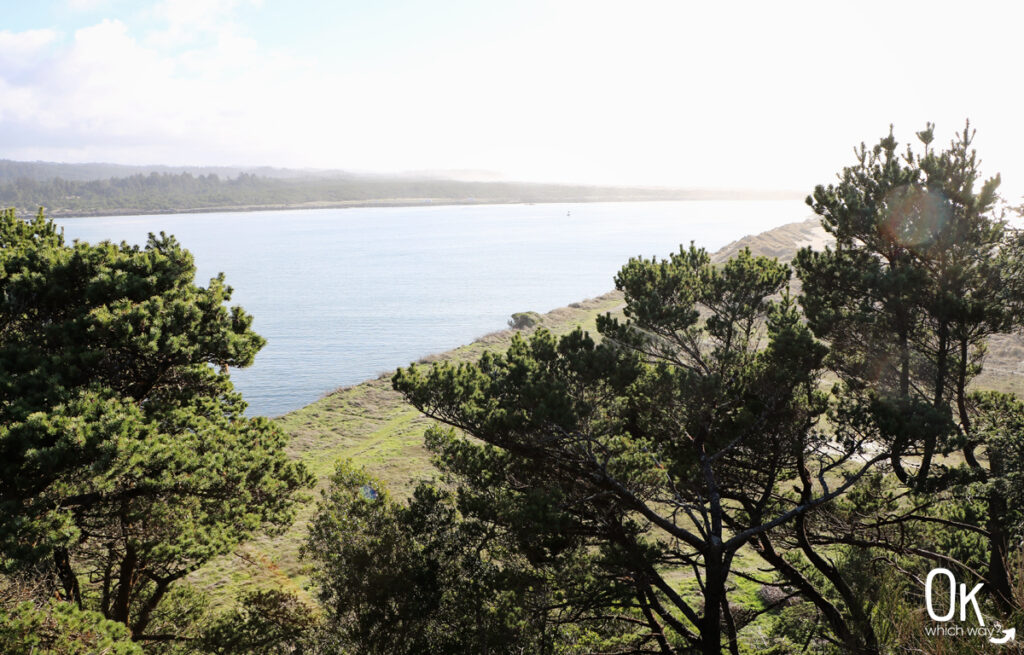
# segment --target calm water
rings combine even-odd
[[[713,251],[739,237],[808,217],[809,209],[798,201],[694,201],[674,202],[511,205],[346,209],[84,218],[59,220],[68,239],[144,242],[149,232],[169,232],[194,254],[202,283],[222,270],[235,291],[232,301],[255,316],[254,327],[268,342],[250,369],[232,371],[232,378],[250,404],[249,413],[274,416],[302,407],[337,387],[357,383],[432,353],[447,350],[504,327],[511,313],[530,310],[543,312],[612,290],[614,275],[630,256],[664,256],[691,240]]]

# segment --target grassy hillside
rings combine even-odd
[[[223,599],[243,588],[272,585],[303,591],[306,575],[298,554],[308,520],[315,509],[316,499],[339,458],[350,458],[383,479],[397,496],[407,493],[419,479],[435,475],[421,437],[429,422],[391,389],[389,374],[358,385],[342,388],[307,406],[277,420],[291,436],[290,453],[305,462],[318,477],[318,488],[303,506],[294,524],[285,535],[258,540],[245,545],[235,554],[212,563],[196,576],[197,581]],[[725,261],[745,246],[753,252],[789,260],[800,246],[823,247],[828,241],[826,233],[815,220],[786,225],[759,235],[748,236],[731,243],[714,255],[714,261]],[[975,386],[1024,394],[1024,338],[1016,335],[993,338],[985,363],[985,371]],[[543,326],[556,334],[565,334],[579,326],[594,334],[596,315],[620,311],[624,302],[620,293],[613,292],[544,314],[530,330]],[[515,330],[505,330],[485,336],[469,345],[421,360],[473,360],[487,350],[505,350]]]
[[[316,500],[339,458],[350,458],[384,480],[398,497],[409,492],[418,480],[432,477],[435,471],[423,446],[423,433],[429,422],[391,388],[390,374],[376,379],[338,390],[303,408],[277,419],[292,437],[289,449],[292,455],[304,461],[317,476],[318,486],[287,533],[278,537],[261,539],[245,545],[232,555],[213,562],[200,572],[196,579],[220,598],[226,598],[245,588],[274,585],[301,591],[306,576],[298,552],[305,535],[305,527],[316,506]],[[623,304],[621,293],[612,292],[599,297],[574,304],[539,316],[531,330],[543,327],[556,334],[565,334],[580,326],[594,334],[596,317],[600,314],[619,311]],[[506,350],[516,331],[509,329],[487,335],[469,344],[445,353],[426,357],[422,361],[477,359],[485,350]]]

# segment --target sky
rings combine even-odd
[[[894,124],[896,136],[904,144],[929,121],[936,123],[938,141],[945,144],[970,118],[984,174],[1002,173],[1004,196],[1017,200],[1024,191],[1024,124],[1020,107],[1024,50],[1019,44],[1024,8],[1010,2],[699,2],[518,0],[511,2],[444,0],[159,0],[152,2],[112,0],[0,0],[0,159],[183,165],[257,165],[343,169],[362,172],[477,171],[506,179],[585,183],[810,191],[853,162],[853,147],[863,141],[872,145]]]

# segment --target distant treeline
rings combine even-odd
[[[125,167],[103,164],[72,165],[0,161],[0,207],[15,207],[20,214],[34,213],[42,206],[50,216],[206,211],[221,209],[254,209],[310,205],[465,203],[540,202],[640,200],[680,200],[714,198],[782,197],[786,194],[619,187],[602,187],[506,182],[472,182],[421,177],[356,175],[337,172],[321,176],[285,177],[299,172],[282,169],[267,169],[273,176],[242,172],[226,177],[215,173],[195,174],[191,172],[150,172],[88,180],[70,179],[65,177],[37,178],[44,169],[70,171],[81,175]],[[8,176],[19,170],[25,175],[12,179]]]
[[[223,177],[234,177],[242,173],[252,174],[271,178],[326,177],[351,176],[351,173],[338,170],[289,169],[271,167],[205,166],[126,165],[107,163],[68,163],[37,161],[20,161],[0,159],[0,182],[11,182],[19,180],[28,180],[45,181],[57,178],[76,181],[91,181],[160,173],[172,174],[189,173],[195,176],[214,174]]]

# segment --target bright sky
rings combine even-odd
[[[107,0],[0,0],[0,159],[337,168],[361,171],[481,170],[518,180],[809,190],[852,161],[852,147],[863,140],[873,144],[894,123],[901,142],[933,120],[944,144],[968,117],[978,129],[976,144],[986,174],[1003,172],[1004,193],[1013,199],[1024,193],[1024,123],[1020,119],[1023,6],[1010,2],[691,2],[518,0],[514,2],[366,0],[161,0],[154,2]]]

